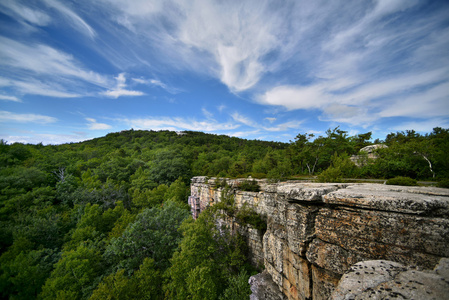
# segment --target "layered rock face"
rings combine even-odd
[[[429,187],[404,187],[373,184],[334,184],[291,182],[271,184],[265,181],[259,181],[261,188],[260,192],[245,192],[238,189],[240,180],[227,180],[235,197],[235,207],[249,206],[267,221],[266,233],[239,223],[231,217],[224,221],[247,237],[252,262],[257,265],[264,264],[265,272],[251,279],[256,290],[252,299],[328,299],[336,287],[343,274],[355,263],[372,260],[384,260],[424,269],[433,269],[443,257],[449,257],[449,190]],[[221,201],[221,188],[215,188],[213,179],[209,180],[205,177],[196,177],[192,179],[190,203],[195,217],[207,207]],[[279,289],[278,296],[274,287]]]

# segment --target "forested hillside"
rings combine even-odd
[[[348,157],[357,153],[362,147],[372,144],[370,133],[351,136],[337,127],[318,137],[301,133],[290,143],[257,141],[193,132],[178,133],[166,131],[155,132],[130,130],[79,143],[58,145],[32,145],[0,143],[0,292],[3,299],[140,299],[241,299],[248,295],[247,279],[254,270],[247,262],[245,256],[245,245],[240,237],[217,231],[213,222],[213,211],[203,214],[194,222],[187,207],[190,177],[200,175],[227,177],[266,177],[276,180],[299,176],[319,175],[320,179],[353,177],[387,178],[397,176],[408,176],[413,178],[442,180],[449,177],[449,130],[437,128],[427,135],[419,135],[412,131],[392,133],[383,141],[390,147],[378,150],[378,158],[357,169]]]

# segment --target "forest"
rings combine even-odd
[[[305,179],[330,182],[358,179],[406,177],[416,180],[434,181],[436,185],[447,187],[449,175],[449,129],[434,128],[432,132],[423,135],[410,131],[391,133],[382,140],[373,141],[371,132],[351,136],[337,126],[319,137],[312,134],[298,134],[291,143],[270,142],[188,131],[182,132],[129,130],[78,143],[55,145],[10,143],[0,140],[0,299],[246,299],[249,295],[248,277],[261,271],[248,263],[245,243],[241,237],[215,225],[214,218],[215,210],[207,210],[196,220],[192,219],[187,202],[190,178],[194,176],[240,177],[267,178],[274,181],[290,179]],[[363,147],[381,143],[389,147],[376,149],[377,160],[358,152]],[[350,159],[350,155],[360,154],[364,162],[357,167]]]

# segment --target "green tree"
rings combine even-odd
[[[89,297],[95,287],[98,283],[101,274],[104,269],[104,264],[100,250],[92,245],[85,245],[81,244],[76,249],[63,252],[60,260],[55,264],[55,268],[43,287],[40,296],[43,299],[79,299]]]
[[[157,152],[153,160],[151,161],[149,175],[151,180],[159,184],[164,184],[169,185],[181,176],[183,178],[190,178],[190,173],[191,173],[189,164],[187,163],[188,159],[184,157],[179,153],[173,150],[162,150]]]
[[[130,278],[125,274],[125,270],[121,269],[105,277],[92,294],[90,298],[92,300],[117,299],[115,300],[130,299],[163,299],[162,288],[161,290],[162,282],[162,276],[160,271],[155,268],[153,259],[145,258],[139,269]]]
[[[57,251],[50,249],[40,249],[42,250],[23,251],[13,258],[7,259],[8,255],[3,256],[0,259],[0,268],[1,272],[0,279],[0,292],[5,298],[9,297],[11,299],[34,299],[41,291],[42,286],[49,276],[54,264],[59,260],[59,254]]]
[[[180,229],[184,237],[177,252],[175,252],[171,261],[172,265],[166,272],[167,281],[166,290],[166,294],[169,299],[216,299],[224,291],[227,286],[226,278],[233,274],[236,274],[243,265],[246,260],[244,254],[245,248],[243,240],[240,236],[230,234],[226,228],[217,228],[215,222],[215,215],[209,210],[201,213],[197,220],[187,219],[182,225]]]
[[[136,218],[134,222],[129,225],[120,237],[111,239],[110,244],[106,249],[105,254],[106,259],[113,262],[119,268],[124,268],[128,273],[132,273],[141,264],[145,257],[153,258],[156,266],[161,269],[166,269],[169,265],[169,259],[177,247],[182,237],[178,229],[183,220],[189,217],[190,213],[186,210],[177,206],[174,202],[168,201],[161,207],[156,207],[144,209]]]

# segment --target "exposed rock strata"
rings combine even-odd
[[[232,217],[224,221],[247,237],[253,264],[264,264],[266,273],[271,276],[264,276],[264,281],[271,279],[281,292],[282,299],[328,299],[336,287],[343,274],[356,262],[371,260],[386,260],[407,265],[414,265],[426,269],[433,269],[440,259],[449,256],[449,190],[429,187],[405,187],[370,184],[329,184],[292,182],[272,184],[260,180],[261,192],[243,192],[238,190],[239,180],[229,180],[235,199],[235,205],[239,208],[246,204],[251,207],[267,221],[267,231],[263,232],[236,223]],[[213,179],[208,180],[204,177],[196,177],[192,179],[190,201],[194,216],[209,206],[221,200],[221,188],[214,188]],[[266,296],[266,299],[279,299]]]

